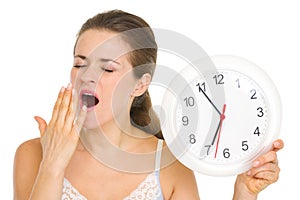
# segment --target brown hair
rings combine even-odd
[[[113,10],[98,14],[86,21],[82,26],[78,34],[77,41],[81,34],[90,29],[103,29],[119,33],[137,30],[137,34],[133,32],[125,35],[124,39],[134,50],[129,53],[129,61],[133,67],[142,66],[142,70],[134,70],[136,78],[141,78],[144,73],[148,73],[153,77],[157,56],[157,46],[153,32],[149,25],[141,18],[135,15],[119,10]],[[144,94],[135,98],[132,104],[130,112],[131,121],[132,125],[143,130],[148,133],[152,134],[159,138],[163,138],[159,120],[152,108],[151,100],[148,89]]]

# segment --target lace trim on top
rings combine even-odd
[[[123,199],[124,200],[163,200],[162,195],[161,188],[159,182],[159,173],[160,172],[156,171],[147,176],[145,180],[141,183],[139,185],[133,192],[131,192],[129,196]],[[64,179],[63,190],[62,200],[87,200],[87,198],[86,198],[79,193],[71,184],[67,179]]]
[[[66,179],[64,179],[62,195],[62,200],[88,200],[83,196],[71,185],[71,183]]]
[[[131,193],[131,194],[127,197],[122,200],[156,200],[163,199],[162,196],[162,195],[159,182],[159,177],[158,173],[160,173],[156,171],[148,175],[146,179],[139,185],[137,189],[132,192]]]

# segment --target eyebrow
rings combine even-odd
[[[78,57],[84,60],[86,59],[86,57],[82,55],[75,55],[74,58]]]
[[[101,58],[100,61],[103,62],[110,62],[110,61],[115,63],[119,65],[120,65],[120,63],[112,59],[105,58]]]
[[[113,62],[119,65],[120,65],[120,63],[112,59],[106,58],[100,58],[99,60],[102,62]],[[83,59],[81,60],[86,60],[87,57],[82,55],[75,55],[74,58],[76,58],[77,57]]]

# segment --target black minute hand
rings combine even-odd
[[[213,146],[215,142],[217,135],[218,134],[221,123],[221,119],[219,123],[216,131],[212,141],[211,146]]]
[[[201,87],[199,87],[199,89],[204,95],[211,104],[219,114],[220,116],[221,114],[221,113],[211,100],[206,94],[204,91],[204,89],[203,91]]]

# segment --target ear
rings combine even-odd
[[[149,73],[145,73],[138,81],[135,86],[133,91],[131,95],[135,97],[142,95],[148,88],[150,84],[151,80],[151,75]]]

